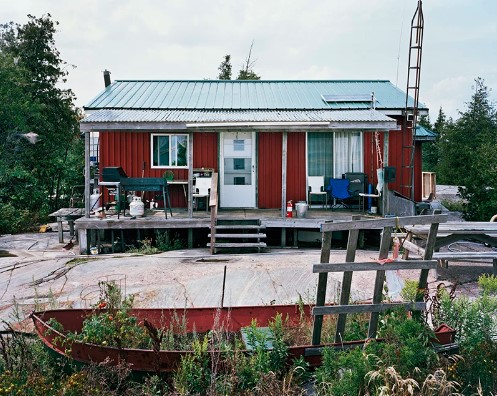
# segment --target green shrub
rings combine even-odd
[[[366,374],[370,369],[369,361],[363,351],[359,348],[342,351],[338,351],[331,347],[327,347],[323,349],[322,365],[315,370],[315,385],[319,395],[357,395],[366,394],[366,384],[365,380]]]
[[[401,298],[405,301],[413,302],[417,300],[416,299],[418,291],[418,281],[408,279],[404,281],[404,286],[400,294]]]
[[[440,307],[436,316],[437,323],[445,323],[456,330],[456,341],[459,345],[459,353],[463,358],[454,363],[449,370],[450,378],[462,384],[464,394],[476,394],[479,385],[485,394],[495,393],[497,384],[497,367],[495,363],[497,359],[497,345],[495,341],[497,334],[497,298],[486,294],[472,300],[467,297],[459,297],[451,300],[449,293],[443,291],[439,299]],[[488,284],[493,284],[493,280],[489,280]]]
[[[479,286],[482,290],[483,294],[493,295],[497,294],[497,276],[493,275],[485,274],[481,276],[480,276],[478,280],[478,284]]]
[[[372,353],[378,357],[387,367],[394,366],[401,377],[411,377],[419,380],[429,372],[431,371],[438,361],[437,355],[431,346],[430,338],[433,337],[433,331],[423,322],[409,318],[405,311],[395,311],[386,315],[381,322],[378,332],[378,337],[383,339],[383,342],[372,343],[368,345],[367,353]]]
[[[177,238],[174,238],[170,239],[168,234],[166,230],[166,232],[162,232],[158,231],[156,235],[156,245],[158,250],[162,252],[165,252],[173,250],[178,250],[183,249],[184,245],[181,239]]]
[[[26,209],[17,209],[10,203],[0,203],[0,213],[3,213],[0,217],[0,233],[5,234],[9,233],[14,234],[26,231],[30,231],[34,228],[38,221],[40,215],[33,213]]]

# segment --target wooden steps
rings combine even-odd
[[[260,240],[266,238],[266,234],[260,231],[265,229],[265,226],[262,226],[259,219],[246,219],[232,220],[218,219],[214,228],[209,236],[213,242],[213,253],[217,253],[217,249],[231,249],[252,250],[256,249],[258,252],[267,247],[266,243]],[[206,245],[211,248],[211,242]]]

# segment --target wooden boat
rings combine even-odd
[[[80,333],[85,319],[94,314],[95,310],[83,309],[66,309],[64,310],[48,310],[31,314],[37,334],[48,348],[59,355],[68,357],[79,363],[100,363],[107,360],[115,364],[124,361],[131,365],[132,371],[145,372],[162,372],[173,371],[179,364],[182,356],[193,353],[192,351],[176,350],[162,350],[121,348],[99,345],[77,341],[68,340],[67,333]],[[249,327],[255,318],[258,327],[267,327],[270,321],[274,320],[277,314],[281,314],[288,327],[297,326],[302,323],[302,318],[310,319],[312,315],[312,307],[308,305],[270,305],[268,306],[247,306],[224,308],[149,309],[132,309],[128,315],[135,316],[140,323],[148,322],[156,328],[166,328],[170,322],[179,316],[184,318],[186,332],[204,333],[214,329],[230,332],[240,332],[242,328]],[[288,356],[289,362],[296,358],[306,355],[306,351],[311,345],[288,346]],[[320,365],[321,356],[305,356],[311,366]],[[63,326],[64,332],[58,331],[48,323],[54,323],[50,320],[55,320]],[[352,342],[360,345],[365,341]],[[70,344],[70,348],[65,347]]]

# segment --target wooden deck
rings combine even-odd
[[[129,214],[117,216],[116,214],[108,215],[103,219],[96,216],[78,218],[75,223],[78,233],[81,253],[88,252],[96,231],[101,230],[100,235],[104,232],[112,234],[106,237],[114,242],[115,238],[123,238],[123,231],[135,230],[138,239],[148,231],[164,230],[168,232],[183,230],[188,236],[188,248],[197,246],[194,241],[210,231],[211,213],[205,210],[193,211],[193,217],[189,217],[186,209],[173,209],[173,215],[165,218],[163,210],[159,209],[145,211],[145,216],[140,218],[132,218]],[[278,246],[285,247],[288,240],[297,247],[298,233],[304,231],[320,232],[321,224],[332,221],[344,221],[351,220],[353,216],[362,215],[357,211],[335,210],[314,208],[307,211],[305,218],[295,218],[295,211],[292,218],[282,217],[280,210],[251,209],[241,210],[218,210],[218,219],[259,219],[268,232],[280,234]]]

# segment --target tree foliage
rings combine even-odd
[[[227,54],[224,59],[223,61],[218,68],[219,72],[218,79],[223,80],[231,80],[232,73],[231,56],[232,55]]]
[[[464,216],[469,220],[477,220],[488,221],[497,211],[497,114],[494,106],[489,100],[489,91],[482,78],[476,78],[475,83],[475,91],[469,103],[465,112],[460,112],[460,117],[455,123],[447,122],[439,115],[440,133],[438,144],[439,161],[437,167],[440,182],[459,186],[460,196],[465,200]]]
[[[420,125],[424,126],[429,129],[433,130],[438,134],[434,142],[428,142],[423,144],[423,171],[434,172],[436,171],[439,163],[440,155],[440,141],[443,137],[446,129],[452,122],[452,120],[447,118],[442,108],[440,108],[437,119],[432,126],[429,120],[423,117],[420,121]]]
[[[0,232],[14,232],[23,230],[45,219],[48,213],[64,204],[62,197],[67,196],[74,184],[82,184],[83,154],[83,146],[79,134],[79,114],[73,104],[74,96],[71,90],[62,88],[68,74],[67,67],[55,45],[56,22],[48,14],[39,18],[29,15],[29,21],[24,25],[10,23],[0,26],[0,208],[3,213],[12,213],[16,221],[4,217],[0,223]],[[38,136],[35,143],[25,137]],[[27,214],[24,220],[18,218],[21,213]]]
[[[246,59],[238,73],[237,80],[260,80],[261,76],[254,72],[253,68],[256,61],[252,60],[251,56],[254,43],[252,41],[249,51],[248,55]],[[219,72],[218,79],[223,80],[232,80],[232,72],[231,55],[226,55],[218,68]]]

